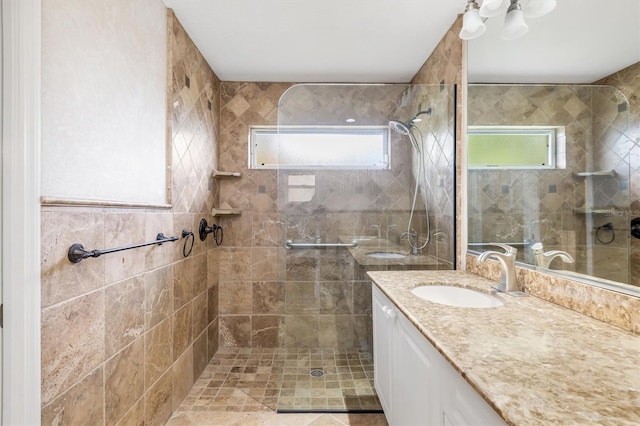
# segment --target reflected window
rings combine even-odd
[[[250,129],[250,167],[257,169],[272,169],[276,168],[291,169],[390,169],[389,150],[389,126],[255,126]]]
[[[290,203],[297,203],[310,202],[313,198],[315,194],[315,175],[288,175],[288,182],[287,201]]]
[[[468,167],[472,169],[495,168],[533,169],[566,168],[565,134],[564,127],[514,126],[470,126],[468,130]]]

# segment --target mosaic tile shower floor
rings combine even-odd
[[[367,413],[381,413],[381,407],[373,386],[373,361],[370,354],[355,350],[349,351],[329,349],[238,349],[221,348],[212,359],[168,424],[172,425],[193,424],[234,424],[232,420],[242,413],[244,421],[255,420],[255,424],[322,424],[365,424],[386,425],[384,415]],[[311,371],[322,371],[322,376],[312,376]],[[322,415],[317,413],[345,413],[349,414],[328,414]],[[317,414],[289,414],[311,412]],[[200,419],[190,424],[189,419]]]

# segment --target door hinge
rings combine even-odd
[[[0,304],[0,328],[3,328],[3,304]]]

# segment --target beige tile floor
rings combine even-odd
[[[304,349],[228,349],[222,348],[213,358],[181,405],[166,425],[172,426],[185,425],[377,425],[387,425],[384,415],[379,413],[277,413],[276,409],[285,410],[379,411],[380,406],[373,387],[373,367],[370,355],[365,352],[351,351]],[[320,377],[312,377],[309,371],[321,368],[324,374]]]

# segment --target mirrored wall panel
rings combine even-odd
[[[468,170],[468,249],[478,252],[497,248],[490,243],[505,243],[518,248],[518,260],[538,268],[553,270],[572,277],[593,278],[610,283],[640,284],[639,272],[631,267],[632,255],[630,250],[631,222],[630,176],[634,159],[630,154],[634,145],[629,133],[629,102],[618,89],[609,86],[519,85],[470,85],[468,100],[469,165]]]

